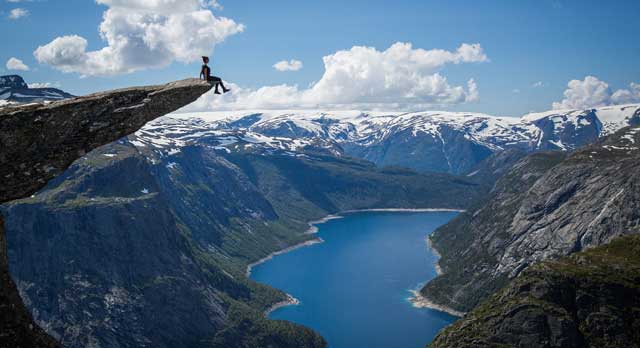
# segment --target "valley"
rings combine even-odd
[[[37,322],[66,347],[83,347],[92,342],[117,346],[137,345],[160,347],[188,346],[192,342],[209,342],[214,346],[262,345],[277,341],[281,347],[323,346],[323,340],[314,333],[285,322],[266,321],[261,314],[274,304],[288,299],[284,293],[245,279],[246,265],[275,251],[312,239],[306,232],[309,222],[340,211],[381,208],[440,208],[463,209],[486,190],[485,186],[445,173],[418,173],[404,168],[379,168],[369,162],[313,149],[294,152],[257,146],[251,143],[240,144],[231,151],[222,150],[216,140],[202,135],[182,146],[157,148],[139,145],[140,135],[133,135],[89,153],[32,197],[8,204],[2,209],[7,221],[10,265],[22,296],[32,309]],[[44,293],[61,294],[54,296],[40,296]]]
[[[110,346],[184,347],[194,345],[232,347],[275,345],[279,347],[324,347],[327,343],[323,326],[306,319],[279,316],[295,307],[280,308],[271,317],[319,328],[320,333],[287,321],[267,319],[263,313],[290,301],[286,286],[265,281],[279,290],[247,278],[247,266],[285,248],[314,242],[316,236],[305,233],[309,222],[345,211],[398,208],[467,210],[434,232],[430,240],[442,257],[438,265],[444,272],[421,289],[421,296],[439,306],[466,313],[532,264],[576,252],[633,231],[633,214],[625,212],[628,225],[613,228],[606,220],[618,200],[610,194],[629,195],[628,173],[635,164],[635,131],[623,127],[638,123],[640,105],[631,105],[590,110],[547,113],[512,119],[473,114],[431,112],[406,114],[347,112],[290,112],[174,114],[150,122],[136,132],[84,155],[34,195],[3,205],[8,241],[8,259],[17,288],[37,324],[65,347]],[[575,213],[565,203],[583,204],[579,194],[600,177],[607,179],[584,195],[600,195],[607,205],[583,208],[593,214],[588,231],[577,236],[553,228],[554,221],[572,220]],[[515,213],[523,229],[535,229],[541,210],[549,218],[554,248],[531,248],[543,242],[527,233],[511,246],[503,242]],[[428,342],[444,323],[435,326],[426,323],[414,338]],[[420,271],[411,271],[416,286],[436,275],[421,263]],[[523,194],[548,197],[545,204],[531,203]],[[260,269],[279,259],[303,253],[305,248],[253,267]],[[402,303],[410,313],[435,312],[410,308],[407,291]],[[419,253],[428,254],[426,244],[413,242]],[[595,172],[604,165],[610,172]],[[570,175],[560,167],[569,166]]]
[[[0,70],[0,348],[640,348],[640,25],[640,1],[329,1],[121,0],[68,1],[0,0],[1,53]]]

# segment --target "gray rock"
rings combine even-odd
[[[637,174],[640,170],[640,129],[627,127],[597,144],[583,148],[562,160],[563,155],[556,153],[530,155],[519,162],[496,185],[488,201],[455,219],[432,236],[434,246],[442,253],[440,265],[445,273],[426,285],[422,292],[438,303],[463,311],[470,310],[481,300],[501,287],[529,266],[544,260],[557,258],[607,243],[622,235],[640,232],[640,179]]]

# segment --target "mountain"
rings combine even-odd
[[[106,346],[115,347],[141,346],[166,347],[210,346],[217,347],[273,346],[282,347],[322,347],[325,341],[310,330],[285,322],[266,320],[263,313],[273,305],[288,299],[286,294],[248,280],[245,274],[247,265],[283,248],[315,239],[313,235],[305,234],[309,222],[340,211],[375,208],[465,208],[486,191],[485,186],[445,173],[418,173],[410,169],[393,167],[380,168],[368,161],[335,154],[313,142],[268,136],[244,130],[219,130],[202,120],[165,117],[150,123],[134,134],[89,153],[32,197],[10,203],[2,208],[6,217],[10,267],[21,294],[39,324],[66,347]]]
[[[30,88],[21,76],[15,75],[7,75],[5,76],[0,76],[0,101],[5,104],[18,103],[27,103],[47,101],[56,101],[74,97],[74,96],[59,89],[53,88]]]
[[[437,348],[542,347],[562,347],[571,348],[594,347],[622,347],[635,348],[640,347],[640,291],[640,234],[618,238],[609,244],[594,248],[554,261],[545,261],[530,267],[508,285],[490,297],[462,319],[441,331],[430,346]]]
[[[570,154],[558,153],[538,153],[525,157],[497,182],[487,201],[467,211],[436,231],[431,238],[432,244],[442,255],[439,265],[444,273],[427,284],[422,290],[422,294],[436,303],[467,312],[482,300],[514,279],[526,268],[543,260],[554,259],[604,244],[626,234],[639,233],[640,184],[637,174],[640,170],[640,127],[627,127],[600,141]]]
[[[346,111],[273,111],[186,113],[182,117],[203,119],[202,126],[212,130],[225,131],[242,131],[279,139],[288,139],[289,143],[314,144],[338,154],[364,159],[381,166],[402,166],[425,172],[432,171],[459,174],[468,174],[485,159],[498,152],[513,149],[529,152],[544,150],[573,150],[590,143],[623,127],[640,123],[640,105],[635,104],[583,110],[550,111],[538,114],[530,114],[521,118],[499,117],[476,113],[430,112],[401,113]]]
[[[146,122],[192,102],[212,87],[193,79],[165,85],[133,88],[102,93],[69,101],[54,102],[47,105],[37,104],[0,108],[0,174],[4,180],[0,190],[0,203],[30,196],[63,171],[76,159],[92,149],[105,144],[137,130]],[[26,308],[18,292],[9,270],[4,219],[0,215],[0,326],[2,330],[0,337],[0,347],[56,347],[58,343],[33,322],[31,314]]]
[[[305,233],[309,222],[343,210],[382,208],[450,208],[470,210],[445,228],[474,226],[453,239],[439,231],[433,242],[442,253],[443,277],[449,277],[449,291],[434,291],[439,302],[466,310],[532,263],[605,243],[632,226],[634,206],[628,211],[620,207],[617,199],[634,199],[634,181],[623,181],[635,167],[626,167],[635,152],[635,130],[625,129],[616,140],[607,140],[570,167],[575,154],[536,152],[544,149],[571,150],[639,120],[638,104],[581,111],[558,111],[515,119],[476,114],[436,112],[406,113],[318,112],[314,111],[218,113],[164,117],[143,126],[148,121],[189,103],[211,87],[204,82],[188,80],[167,85],[126,89],[45,104],[2,107],[0,115],[0,174],[6,182],[0,189],[1,202],[16,200],[1,207],[6,219],[8,254],[2,248],[0,307],[12,309],[0,317],[3,327],[12,327],[10,334],[0,337],[0,346],[56,345],[50,336],[66,347],[133,346],[174,347],[202,346],[223,347],[323,347],[327,343],[314,331],[287,322],[267,320],[263,314],[274,305],[291,300],[286,294],[246,279],[246,266],[273,252],[300,243],[314,242],[314,236]],[[577,237],[580,225],[564,230],[563,220],[578,214],[564,203],[579,206],[595,223]],[[586,196],[605,198],[606,206],[571,201],[584,187]],[[476,203],[492,187],[490,209],[474,214],[484,208]],[[543,240],[534,232],[547,227],[562,233],[547,233]],[[624,222],[618,225],[603,221],[618,213]],[[542,227],[535,224],[542,217],[558,213]],[[547,178],[554,169],[567,165],[567,171]],[[519,230],[508,235],[515,215]],[[602,159],[588,168],[590,158]],[[24,309],[17,290],[30,311]],[[19,87],[25,81],[9,81]],[[602,168],[602,178],[593,175]],[[469,250],[460,252],[465,241]]]

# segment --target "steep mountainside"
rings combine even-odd
[[[509,171],[510,171],[517,162],[529,154],[528,152],[517,148],[513,148],[502,151],[496,152],[481,162],[475,167],[470,170],[465,176],[466,177],[474,182],[486,185],[492,186]],[[564,156],[561,153],[560,156]]]
[[[272,138],[245,131],[214,131],[200,121],[164,118],[150,124],[134,135],[98,149],[79,160],[62,175],[34,196],[5,206],[9,243],[9,258],[15,279],[37,322],[67,347],[110,346],[188,347],[193,345],[223,347],[261,346],[288,347],[320,347],[325,342],[312,332],[288,323],[265,320],[262,313],[275,303],[286,300],[286,295],[245,279],[245,266],[276,250],[315,238],[305,233],[308,222],[342,210],[396,207],[431,207],[464,208],[484,190],[484,186],[447,174],[420,174],[402,168],[379,168],[367,161],[335,156],[329,151],[286,139]]]
[[[211,86],[196,80],[186,80],[161,86],[140,87],[97,94],[68,101],[55,102],[47,105],[41,104],[0,108],[0,175],[3,179],[3,184],[0,188],[0,204],[11,200],[30,196],[63,171],[77,158],[94,148],[136,131],[146,122],[190,103],[209,90]],[[18,293],[9,271],[4,221],[0,216],[0,325],[1,330],[0,347],[52,347],[58,344],[47,335],[33,322]]]
[[[432,237],[433,246],[441,252],[440,266],[445,273],[423,287],[422,293],[435,302],[463,311],[473,308],[479,301],[495,291],[527,267],[543,260],[556,258],[606,243],[622,235],[640,232],[640,180],[637,174],[640,170],[640,127],[624,129],[594,145],[585,147],[563,159],[560,153],[538,153],[523,159],[497,183],[487,203],[460,216],[435,232]]]
[[[0,76],[0,101],[4,101],[6,103],[27,103],[47,101],[56,101],[74,97],[74,96],[59,89],[46,87],[47,88],[30,88],[23,79],[23,78],[17,75],[7,75],[5,76]]]
[[[482,161],[493,154],[506,149],[517,149],[527,152],[542,150],[572,150],[590,143],[623,127],[640,123],[640,105],[623,105],[584,110],[551,111],[544,113],[527,115],[521,118],[497,117],[475,113],[433,112],[400,113],[386,112],[332,111],[281,111],[221,112],[186,114],[187,117],[199,117],[203,119],[201,126],[210,130],[225,131],[242,131],[273,138],[288,139],[290,143],[312,143],[336,153],[365,159],[382,166],[389,165],[409,167],[421,171],[434,171],[458,174],[468,173]]]
[[[640,347],[640,235],[622,237],[608,244],[555,261],[546,261],[530,267],[507,286],[481,304],[464,318],[443,330],[430,346],[438,348],[529,347],[604,348],[635,348]]]

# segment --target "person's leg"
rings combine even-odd
[[[222,88],[224,93],[226,93],[230,91],[230,89],[227,89],[224,84],[222,80],[221,79],[219,83]]]
[[[215,89],[214,92],[216,94],[221,94],[218,89],[219,84],[221,83],[221,79],[217,77],[213,76],[209,76],[208,79],[209,82],[213,84],[214,84]],[[224,88],[223,89],[224,91]]]
[[[218,90],[218,86],[219,84],[222,88],[224,93],[225,93],[231,90],[225,87],[221,78],[215,76],[211,76],[213,77],[210,77],[210,81],[213,81],[215,84],[215,88],[217,92]],[[219,92],[215,94],[220,94]]]

